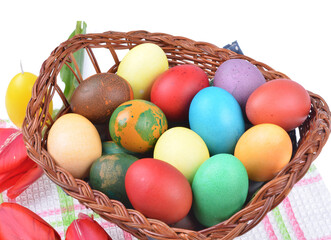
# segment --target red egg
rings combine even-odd
[[[166,162],[160,160],[149,158],[144,158],[133,163],[128,169],[125,178],[125,186],[128,197],[133,207],[147,217],[151,218],[158,219],[168,224],[172,224],[177,222],[184,218],[188,213],[192,204],[192,191],[189,183],[183,174],[174,167]]]
[[[188,64],[186,65],[180,65],[173,67],[169,69],[158,77],[153,84],[151,91],[151,101],[159,107],[165,114],[168,120],[173,122],[178,121],[184,121],[188,119],[188,112],[190,103],[197,92],[204,88],[209,86],[208,76],[202,69],[197,66]]]
[[[294,81],[287,79],[276,79],[266,83],[257,88],[249,97],[246,106],[246,111],[247,117],[251,123],[255,125],[263,123],[272,123],[282,127],[287,131],[289,131],[301,125],[307,117],[309,113],[311,105],[310,97],[308,93],[301,85]]]

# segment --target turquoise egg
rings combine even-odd
[[[245,124],[243,115],[239,104],[236,100],[230,93],[223,89],[212,86],[203,89],[197,93],[190,104],[189,113],[189,120],[190,128],[198,134],[203,139],[207,146],[211,155],[222,153],[228,153],[233,154],[235,146],[240,137],[245,132]]]

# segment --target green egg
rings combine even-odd
[[[103,142],[102,143],[102,155],[107,155],[112,154],[123,153],[131,155],[139,159],[148,157],[146,158],[152,157],[150,153],[143,154],[139,153],[132,152],[128,150],[127,150],[114,142],[115,141],[105,141]]]
[[[134,153],[129,151],[122,147],[118,145],[113,141],[105,141],[103,142],[102,143],[102,155],[113,154],[120,153],[124,153],[132,155],[134,155]]]
[[[237,158],[230,154],[218,154],[213,156],[204,162],[197,171],[192,182],[192,188],[194,200],[193,203],[193,211],[198,221],[205,226],[209,227],[219,223],[227,219],[242,208],[247,196],[249,184],[248,175],[244,166]]]

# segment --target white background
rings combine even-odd
[[[257,60],[265,63],[275,69],[284,73],[307,89],[320,95],[331,105],[331,77],[330,73],[331,65],[331,41],[330,30],[331,22],[330,5],[328,0],[302,1],[253,1],[193,1],[178,0],[156,1],[82,1],[16,1],[1,1],[0,6],[0,84],[0,119],[8,118],[5,107],[5,93],[11,78],[20,72],[20,61],[22,61],[24,70],[38,75],[42,63],[48,57],[52,50],[68,37],[75,27],[77,19],[87,21],[87,33],[102,32],[110,30],[119,31],[144,30],[152,32],[162,32],[174,35],[187,37],[197,41],[203,41],[212,43],[221,47],[237,39],[245,54]],[[315,163],[330,191],[331,191],[331,144],[329,140]]]

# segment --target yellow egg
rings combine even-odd
[[[202,163],[210,157],[208,149],[205,143],[200,136],[190,129],[183,127],[174,127],[164,132],[158,140],[155,146],[154,153],[154,158],[167,162],[177,168],[188,180],[191,183],[196,172]]]
[[[154,79],[169,68],[167,57],[164,51],[158,45],[150,43],[145,43],[136,46],[133,48],[125,55],[118,68],[117,74],[128,81],[132,87],[135,99],[143,99],[148,100],[150,97],[150,92]]]
[[[80,115],[74,113],[70,113],[64,115],[57,119],[51,128],[48,135],[47,144],[48,151],[58,166],[62,167],[69,172],[76,178],[82,178],[86,177],[93,161],[100,157],[102,153],[102,145],[100,137],[96,128],[88,119]]]
[[[292,142],[287,132],[282,128],[274,124],[259,124],[249,129],[241,136],[236,145],[234,155],[236,157],[242,162],[246,169],[250,180],[257,181],[267,181],[271,179],[290,161],[292,153]]]

